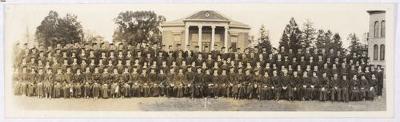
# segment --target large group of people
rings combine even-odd
[[[226,97],[235,99],[286,100],[292,101],[299,100],[342,101],[342,102],[368,100],[372,100],[377,96],[381,96],[383,87],[383,67],[370,65],[366,54],[348,53],[333,48],[329,49],[318,49],[308,48],[295,50],[283,47],[271,53],[264,48],[258,47],[250,51],[242,51],[238,48],[235,52],[231,51],[217,50],[209,52],[200,52],[196,50],[173,50],[165,49],[164,46],[156,48],[148,46],[144,47],[121,44],[115,45],[111,43],[78,43],[45,47],[41,46],[28,48],[27,44],[18,45],[15,52],[13,83],[15,95],[20,95],[43,98],[125,98],[148,97],[166,97],[211,98]]]

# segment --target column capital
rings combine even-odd
[[[198,29],[202,28],[203,25],[196,25],[200,28]]]
[[[217,27],[214,25],[212,25],[211,28],[214,29]]]

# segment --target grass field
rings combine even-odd
[[[87,99],[82,98],[78,99],[73,98],[69,99],[59,98],[61,99],[51,99],[31,97],[17,96],[15,100],[19,106],[26,110],[65,110],[70,111],[74,110],[93,111],[105,110],[120,111],[382,111],[386,110],[386,102],[384,97],[378,97],[373,101],[360,101],[344,103],[345,102],[334,102],[326,101],[328,102],[314,101],[294,101],[292,102],[284,100],[279,101],[265,100],[261,101],[257,100],[235,100],[231,98],[200,98],[196,99],[184,98],[167,98],[163,97],[143,98],[126,98],[104,99],[95,99],[91,98]]]

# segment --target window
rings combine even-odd
[[[231,46],[232,52],[237,52],[237,43],[235,42],[231,42]]]
[[[231,39],[231,47],[227,47],[230,48],[231,48],[232,52],[237,52],[237,47],[238,49],[237,44],[237,40],[238,40],[236,36],[233,36]]]
[[[384,19],[381,23],[381,37],[385,37],[385,21]]]
[[[384,60],[385,56],[385,46],[382,44],[380,47],[380,60]]]
[[[373,48],[374,48],[373,51],[373,58],[374,60],[378,60],[378,45],[375,44]]]
[[[374,36],[375,38],[379,37],[379,22],[377,21],[375,21],[374,26]]]

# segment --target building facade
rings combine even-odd
[[[385,31],[385,11],[379,10],[369,10],[371,11],[366,11],[369,13],[370,17],[369,21],[369,25],[368,40],[367,39],[368,45],[368,53],[370,64],[376,66],[385,66]]]
[[[220,50],[226,52],[234,52],[238,49],[245,49],[249,44],[249,35],[250,27],[247,25],[237,21],[231,19],[215,11],[207,10],[203,10],[205,11],[200,11],[193,14],[188,17],[172,21],[167,21],[161,25],[162,29],[162,43],[166,46],[172,50],[191,50],[203,52],[209,52],[215,50]]]

